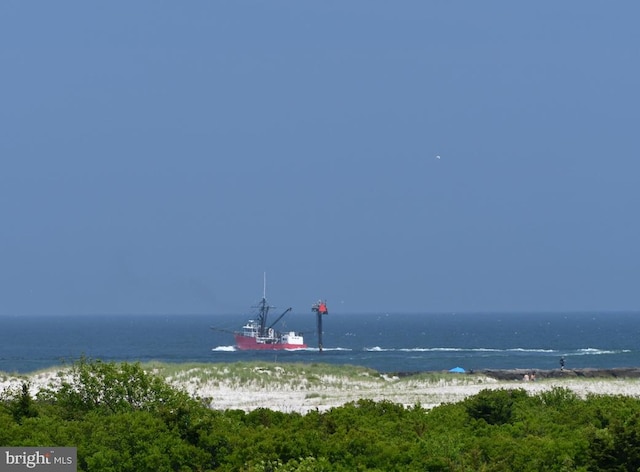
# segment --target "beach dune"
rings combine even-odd
[[[582,397],[592,394],[619,395],[640,397],[640,368],[535,371],[535,381],[530,380],[532,371],[518,370],[491,370],[469,373],[436,372],[381,374],[366,368],[322,365],[259,363],[236,363],[232,364],[194,364],[186,365],[156,364],[142,365],[146,370],[162,377],[170,384],[205,402],[212,408],[219,410],[236,409],[250,411],[260,408],[267,408],[275,411],[305,413],[315,410],[323,411],[362,399],[384,400],[410,407],[420,404],[423,408],[432,408],[440,404],[458,402],[485,389],[512,389],[521,388],[533,394],[559,387],[567,388]],[[25,380],[29,382],[32,396],[44,387],[55,387],[64,376],[59,374],[60,368],[24,376],[0,375],[0,391],[19,388]]]

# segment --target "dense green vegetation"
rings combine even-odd
[[[443,405],[428,411],[417,405],[410,408],[384,401],[363,400],[323,412],[314,412],[304,415],[259,409],[252,412],[211,410],[204,403],[170,386],[161,378],[148,373],[138,364],[120,364],[81,360],[63,377],[61,388],[42,391],[35,399],[30,396],[27,383],[17,390],[2,392],[0,400],[0,443],[4,446],[78,446],[78,471],[142,472],[147,471],[482,471],[637,471],[640,467],[640,399],[616,396],[592,396],[582,400],[567,389],[559,388],[533,396],[522,390],[485,390],[463,402]]]

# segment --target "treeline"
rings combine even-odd
[[[522,390],[486,390],[464,401],[427,410],[418,405],[410,408],[384,401],[363,400],[324,412],[312,412],[304,415],[259,409],[249,413],[236,410],[220,412],[207,408],[207,399],[194,399],[167,384],[164,380],[145,372],[138,364],[120,364],[81,360],[73,366],[59,388],[42,391],[33,399],[26,383],[18,390],[2,392],[0,399],[0,446],[76,446],[78,450],[78,471],[104,472],[215,471],[309,471],[637,471],[640,467],[640,399],[619,396],[592,396],[582,400],[569,390],[561,388],[531,396]]]

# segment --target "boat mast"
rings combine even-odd
[[[266,324],[267,320],[268,312],[271,307],[267,304],[266,295],[266,271],[263,274],[263,296],[261,301],[258,307],[259,309],[259,321],[260,327],[259,334],[263,337],[266,333]]]

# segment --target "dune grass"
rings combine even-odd
[[[154,361],[139,364],[144,370],[165,379],[169,384],[206,403],[213,409],[241,409],[248,411],[263,407],[286,412],[296,411],[302,413],[317,409],[323,410],[361,399],[386,400],[408,406],[419,404],[429,408],[444,403],[455,403],[486,389],[525,389],[533,394],[560,386],[571,389],[581,396],[602,393],[635,397],[640,396],[640,379],[550,378],[542,378],[533,383],[520,380],[497,380],[481,373],[459,374],[445,372],[429,372],[406,375],[382,374],[366,367],[317,363],[247,362],[219,363],[171,363]],[[70,365],[64,365],[24,375],[0,374],[0,394],[5,389],[16,389],[26,380],[29,384],[34,396],[42,387],[57,388],[67,375]]]
[[[383,379],[381,375],[374,370],[362,367],[346,365],[290,363],[257,362],[213,363],[183,363],[177,364],[153,362],[141,364],[144,369],[167,379],[175,380],[196,379],[200,382],[224,382],[232,380],[238,385],[257,384],[265,385],[301,381],[311,384],[319,384],[329,378],[339,378],[351,381]]]

